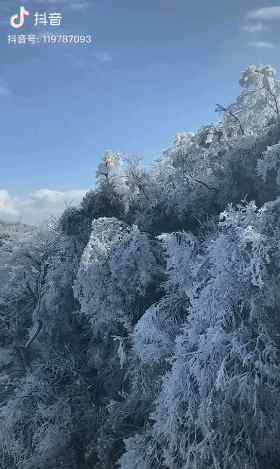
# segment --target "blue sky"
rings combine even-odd
[[[111,149],[122,153],[141,156],[147,164],[160,155],[162,150],[169,146],[177,132],[194,130],[217,119],[214,110],[216,102],[229,104],[239,92],[238,80],[242,70],[251,63],[269,63],[279,68],[279,50],[280,2],[244,0],[142,0],[25,0],[20,1],[0,0],[0,50],[1,58],[0,81],[1,145],[0,189],[10,196],[21,198],[40,189],[63,191],[92,187],[97,164],[105,150]],[[63,16],[63,26],[45,29],[57,33],[93,34],[94,43],[90,45],[7,45],[7,34],[20,34],[9,25],[10,16],[18,12],[21,4],[31,12],[60,12]],[[39,33],[29,17],[29,24],[21,30],[21,34]]]

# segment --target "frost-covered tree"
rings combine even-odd
[[[45,236],[37,235],[15,247],[11,254],[11,264],[6,263],[5,267],[11,278],[11,282],[5,284],[1,299],[5,304],[5,308],[16,324],[17,330],[8,329],[12,336],[10,349],[14,359],[7,359],[0,371],[1,378],[5,377],[5,370],[9,378],[5,384],[5,393],[2,397],[1,417],[2,425],[0,438],[2,449],[1,464],[5,467],[29,468],[70,467],[74,469],[85,467],[85,448],[88,440],[82,436],[85,426],[89,430],[88,419],[93,418],[90,409],[91,397],[87,375],[90,368],[85,357],[80,356],[81,347],[88,343],[84,321],[78,321],[74,312],[76,307],[72,289],[73,281],[81,254],[80,241],[61,236],[59,232],[50,232]],[[15,303],[14,298],[15,294],[19,298]],[[5,302],[4,291],[8,301]],[[16,332],[21,324],[17,337]],[[17,318],[18,313],[21,323]]]
[[[133,332],[133,339],[134,349],[137,355],[143,363],[157,363],[167,359],[171,356],[175,344],[175,340],[180,330],[182,323],[186,320],[189,307],[189,297],[191,293],[192,285],[192,272],[186,270],[187,265],[189,270],[192,260],[197,253],[199,248],[197,239],[193,235],[181,232],[168,235],[161,235],[159,238],[163,244],[166,254],[166,274],[167,278],[164,286],[165,294],[158,303],[152,305],[139,320],[136,325]]]
[[[98,432],[98,440],[94,443],[99,455],[97,467],[101,464],[105,467],[111,467],[112,460],[117,460],[122,447],[119,434],[127,434],[129,426],[125,419],[135,419],[135,400],[128,403],[126,399],[132,378],[128,377],[128,369],[130,362],[130,333],[134,325],[147,307],[155,301],[160,294],[163,277],[163,262],[160,242],[143,233],[135,226],[131,227],[115,219],[107,219],[101,218],[93,222],[92,233],[87,246],[84,251],[75,285],[75,295],[81,306],[80,313],[89,319],[92,325],[93,337],[88,352],[90,356],[91,362],[95,369],[96,397],[99,410],[103,416],[103,421],[99,423]]]
[[[148,237],[145,233],[141,233],[137,227],[130,227],[115,219],[99,219],[94,222],[91,236],[83,254],[75,287],[75,294],[81,305],[81,312],[90,318],[96,331],[100,330],[106,325],[113,328],[115,323],[122,324],[129,329],[131,323],[135,322],[141,313],[141,304],[143,300],[152,303],[157,294],[155,287],[159,285],[163,272],[161,265],[159,244]]]
[[[260,66],[252,65],[243,72],[240,80],[240,84],[242,91],[236,102],[226,108],[219,106],[216,108],[224,113],[224,126],[227,137],[237,136],[241,134],[254,134],[261,131],[271,123],[279,118],[280,102],[280,82],[276,78],[276,70],[270,66]]]
[[[262,154],[258,161],[257,166],[257,172],[264,182],[267,187],[269,187],[269,195],[273,198],[279,195],[280,181],[280,143],[275,144],[267,147],[267,148]]]
[[[208,267],[208,274],[193,285],[190,318],[177,342],[174,364],[165,379],[154,417],[155,421],[154,431],[165,450],[165,464],[170,468],[202,468],[208,467],[228,469],[277,467],[279,459],[278,440],[280,435],[279,366],[279,322],[278,307],[280,299],[277,284],[279,276],[279,237],[280,233],[279,216],[280,203],[278,199],[259,210],[252,204],[235,210],[230,208],[221,215],[219,236],[206,244],[204,262]]]
[[[177,135],[174,144],[149,168],[120,154],[107,151],[98,168],[95,188],[87,193],[79,207],[67,209],[59,220],[45,229],[0,226],[0,467],[4,469],[248,469],[279,469],[280,408],[279,338],[280,334],[279,307],[280,250],[279,83],[273,67],[251,66],[241,75],[241,94],[233,105],[217,107],[224,115],[220,123],[203,127],[194,133],[185,132]]]
[[[97,170],[96,177],[97,186],[96,201],[97,209],[99,213],[99,217],[114,217],[123,218],[125,213],[125,199],[126,189],[125,178],[123,172],[123,161],[120,154],[109,151],[105,153],[105,154]]]

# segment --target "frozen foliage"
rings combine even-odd
[[[170,357],[174,347],[175,339],[179,332],[181,325],[187,316],[189,303],[189,295],[192,288],[193,274],[191,271],[191,261],[197,249],[197,241],[193,235],[181,232],[169,235],[163,235],[159,237],[165,245],[166,255],[166,268],[167,278],[165,284],[165,296],[161,299],[159,303],[152,305],[144,314],[135,327],[133,335],[134,349],[137,354],[144,363],[157,362]]]
[[[160,249],[155,240],[151,241],[146,234],[140,232],[136,226],[129,227],[115,219],[99,219],[94,222],[90,239],[82,257],[75,287],[75,294],[81,305],[81,312],[90,317],[96,330],[111,325],[114,321],[123,322],[125,326],[129,327],[131,321],[134,321],[133,306],[136,302],[153,293],[151,289],[161,276]]]
[[[163,305],[159,304],[151,307],[138,322],[135,328],[134,335],[134,348],[140,359],[144,362],[148,362],[159,361],[169,355],[173,348],[174,338],[178,332],[174,318],[171,316],[164,317]]]
[[[280,144],[277,144],[267,148],[262,157],[259,161],[257,167],[258,173],[266,182],[270,175],[270,183],[272,178],[273,178],[278,187],[280,184]]]
[[[276,78],[276,70],[270,66],[259,66],[253,65],[244,71],[240,80],[240,84],[243,89],[242,93],[234,104],[230,106],[225,114],[225,126],[228,133],[239,134],[241,127],[242,132],[246,134],[259,132],[263,126],[267,126],[272,121],[279,117],[280,103],[280,82]]]
[[[279,82],[273,67],[253,65],[243,72],[240,82],[242,92],[233,105],[216,105],[223,118],[219,124],[206,126],[194,133],[182,132],[148,171],[140,162],[108,151],[98,167],[96,187],[87,193],[79,207],[67,209],[58,222],[39,230],[0,224],[0,469],[278,469],[280,457],[280,313],[280,167]]]
[[[280,404],[278,396],[280,380],[279,369],[279,321],[278,308],[280,297],[276,285],[279,278],[279,243],[280,225],[277,221],[280,207],[280,200],[258,211],[253,204],[234,210],[230,207],[221,217],[219,237],[208,244],[205,255],[205,261],[208,265],[208,281],[199,286],[200,294],[191,298],[191,312],[183,334],[178,338],[174,364],[165,379],[155,415],[155,431],[166,445],[165,459],[167,467],[177,468],[210,467],[236,468],[245,467],[274,467],[279,459],[279,449],[276,443],[280,435]]]

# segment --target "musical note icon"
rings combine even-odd
[[[19,15],[17,14],[13,15],[10,19],[10,23],[12,27],[18,29],[22,27],[23,27],[25,21],[25,17],[29,16],[30,14],[31,13],[24,8],[26,7],[21,6]]]

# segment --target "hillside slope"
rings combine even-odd
[[[186,133],[178,135],[175,142],[148,171],[138,162],[109,151],[99,165],[96,187],[85,195],[80,207],[67,209],[55,227],[31,230],[27,227],[0,224],[0,316],[0,468],[8,469],[278,469],[280,457],[280,321],[279,317],[280,237],[280,123],[276,103],[280,98],[280,84],[272,68],[251,66],[242,74],[241,94],[234,104],[224,108],[220,125],[204,127],[195,134]]]

